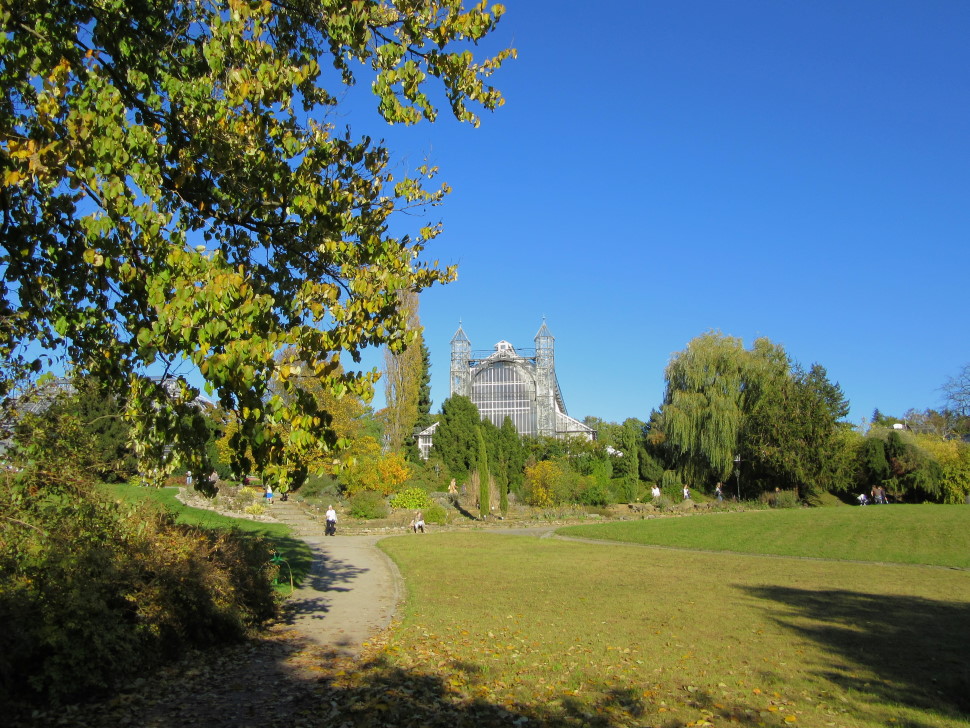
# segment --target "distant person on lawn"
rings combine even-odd
[[[414,533],[418,533],[419,531],[423,534],[425,531],[425,522],[423,517],[423,513],[420,511],[416,513],[414,521],[412,521],[412,526]]]

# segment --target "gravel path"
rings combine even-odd
[[[367,639],[388,626],[403,596],[403,582],[396,566],[375,543],[384,536],[368,535],[338,535],[333,537],[309,536],[301,537],[313,548],[314,560],[310,575],[287,602],[284,617],[285,623],[292,626],[309,639],[341,656],[357,656]]]

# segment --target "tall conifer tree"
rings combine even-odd
[[[479,480],[479,510],[481,518],[486,518],[490,512],[490,479],[489,464],[484,434],[482,428],[478,427],[476,431],[478,443],[478,461],[477,465]]]
[[[466,481],[477,460],[477,437],[476,433],[479,428],[480,416],[477,408],[469,398],[461,395],[454,395],[443,402],[438,428],[435,432],[433,443],[433,452],[437,454],[448,469],[451,476],[460,484]]]

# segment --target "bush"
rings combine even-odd
[[[296,497],[304,501],[318,505],[322,505],[324,501],[331,502],[337,499],[340,492],[340,486],[338,482],[327,474],[319,475],[311,474],[295,492]]]
[[[248,631],[276,614],[276,598],[272,583],[275,573],[263,542],[234,533],[176,524],[172,516],[146,504],[136,506],[99,499],[89,483],[60,474],[56,483],[47,466],[41,471],[7,475],[0,491],[0,512],[7,516],[0,559],[0,703],[56,704],[106,692],[120,679],[138,673],[189,648],[203,647],[242,638]]]
[[[659,510],[666,511],[673,509],[675,501],[674,501],[665,495],[660,496],[652,499],[652,505]]]
[[[660,484],[661,489],[663,494],[672,500],[677,501],[682,500],[683,483],[679,474],[676,471],[668,470],[663,473]]]
[[[382,496],[378,493],[374,491],[361,491],[350,498],[350,508],[349,512],[351,517],[368,520],[386,518],[389,512],[387,504]]]
[[[794,490],[787,490],[783,491],[779,491],[763,493],[760,500],[773,508],[795,508],[800,506],[799,498]]]
[[[447,521],[447,512],[445,508],[439,504],[433,502],[423,510],[424,521],[429,524],[444,525]]]
[[[590,478],[591,481],[587,487],[579,493],[578,502],[585,505],[594,506],[604,506],[612,502],[611,494],[608,488],[599,482]]]
[[[613,502],[622,503],[632,503],[638,501],[642,493],[642,487],[638,478],[628,477],[614,479],[610,481],[610,494]]]
[[[394,495],[390,499],[390,506],[394,508],[407,509],[423,509],[431,506],[432,502],[428,494],[424,489],[417,487],[410,487]]]

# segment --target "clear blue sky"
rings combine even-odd
[[[967,2],[876,0],[800,3],[769,1],[662,3],[625,0],[596,4],[574,0],[510,0],[495,37],[520,52],[494,79],[508,103],[476,129],[450,122],[376,131],[413,167],[428,153],[455,192],[429,218],[443,220],[446,232],[429,247],[430,257],[459,265],[459,281],[423,294],[420,312],[432,358],[434,411],[448,395],[449,341],[461,321],[475,349],[489,349],[501,339],[529,347],[544,317],[556,338],[557,374],[572,417],[644,418],[662,402],[665,365],[691,338],[713,329],[751,341],[765,335],[804,365],[820,362],[847,393],[856,423],[877,408],[889,414],[941,405],[940,386],[970,360],[966,282],[970,264],[970,6]]]

